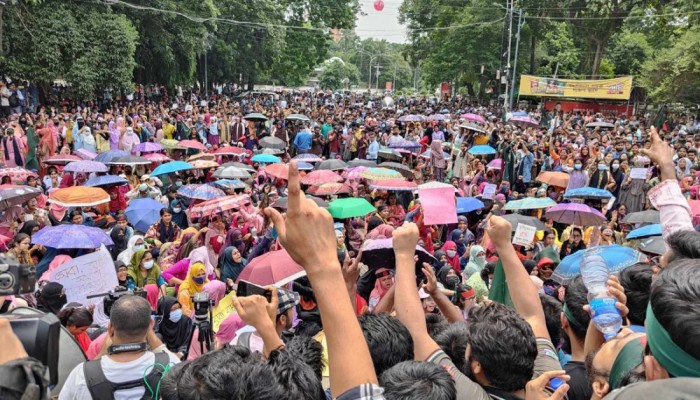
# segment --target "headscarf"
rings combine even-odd
[[[390,225],[386,224],[382,224],[371,230],[367,235],[365,239],[378,239],[391,238],[393,234],[394,228]]]
[[[146,277],[143,277],[140,269],[141,262],[143,258],[148,250],[144,249],[134,253],[128,268],[128,275],[135,283],[136,287],[141,288],[148,284],[157,284],[159,278],[161,273],[159,266],[155,262],[152,268],[147,271]]]
[[[245,244],[242,238],[242,232],[238,227],[232,228],[227,232],[225,240],[220,253],[219,252],[219,257],[223,256],[226,249],[232,246],[237,248],[242,254],[245,249]]]
[[[56,144],[53,137],[51,128],[43,128],[45,129],[40,129],[36,132],[40,135],[39,146],[45,146],[48,150],[48,156],[53,156],[56,151]]]
[[[186,277],[182,284],[180,284],[179,289],[180,292],[187,290],[191,295],[198,293],[202,291],[205,284],[209,282],[208,278],[205,277],[205,281],[200,284],[196,283],[193,279],[195,277],[201,272],[206,272],[206,268],[203,263],[199,262],[195,262],[194,264],[191,264]]]
[[[119,254],[127,249],[128,241],[126,234],[126,228],[119,225],[115,225],[111,231],[110,236],[114,244],[110,250],[113,260],[116,260]],[[120,233],[122,234],[120,237]]]
[[[690,160],[687,158],[682,158],[677,161],[679,161],[677,166],[676,167],[676,174],[683,177],[690,176],[690,169],[692,164]],[[680,161],[680,160],[684,160],[686,164],[685,170],[681,170],[680,165],[679,167]]]
[[[214,272],[214,268],[210,261],[208,252],[206,246],[201,246],[191,251],[188,258],[189,260],[189,268],[191,269],[194,264],[199,263],[203,264],[206,270],[207,276],[211,276]]]
[[[235,336],[237,331],[242,328],[246,325],[237,313],[231,313],[223,320],[219,326],[219,328],[215,335],[216,338],[219,343],[228,343],[232,341]]]
[[[232,280],[235,282],[241,272],[247,264],[247,260],[241,256],[241,261],[237,264],[232,257],[232,253],[235,247],[231,246],[226,248],[224,252],[223,259],[221,265],[221,280],[225,282],[227,278]]]
[[[163,317],[159,327],[159,333],[163,336],[163,341],[168,349],[173,352],[177,352],[181,347],[190,345],[186,342],[190,337],[190,333],[191,321],[189,317],[184,315],[182,317],[177,323],[171,321],[169,317],[172,306],[179,302],[174,297],[168,296],[164,296],[158,303],[158,314]]]
[[[473,274],[481,272],[486,264],[486,259],[479,259],[476,255],[480,252],[485,252],[485,249],[481,246],[475,245],[470,249],[469,260],[464,273],[467,278]]]
[[[75,184],[73,177],[71,173],[67,173],[62,176],[61,181],[59,185],[59,188],[66,188],[74,186]]]
[[[467,248],[465,244],[466,234],[464,239],[460,239],[460,237],[463,233],[461,229],[456,229],[451,232],[450,236],[450,240],[454,242],[457,246],[458,255],[462,256],[466,253]]]
[[[209,299],[213,301],[213,307],[216,307],[221,299],[225,296],[226,292],[226,283],[218,280],[212,280],[204,284],[203,288],[203,292],[207,292],[209,295]]]
[[[442,141],[434,139],[430,146],[431,152],[431,161],[432,165],[436,168],[445,168],[445,160],[442,148]]]
[[[135,252],[134,247],[136,243],[139,239],[143,241],[145,246],[145,240],[143,236],[139,235],[134,235],[128,240],[127,248],[118,255],[117,259],[122,261],[125,265],[129,265]]]
[[[72,260],[72,257],[65,255],[56,255],[50,263],[47,271],[42,274],[39,281],[49,281],[51,273],[57,268],[67,262]]]
[[[370,295],[370,302],[372,305],[372,307],[376,306],[387,293],[390,289],[385,289],[381,283],[380,278],[376,278],[374,288]],[[379,275],[386,272],[389,272],[390,270],[386,268],[378,268],[374,273],[375,276]]]
[[[39,296],[37,298],[37,309],[44,312],[49,313],[57,314],[67,302],[66,294],[61,294],[64,288],[63,285],[57,282],[48,282],[42,289]]]
[[[10,231],[10,226],[11,228],[13,222],[17,222],[19,224],[17,228],[18,232],[22,228],[23,224],[21,221],[24,212],[23,208],[19,205],[14,205],[5,210],[4,218],[2,222],[0,222],[0,232],[11,239],[15,233]]]
[[[110,212],[116,212],[120,210],[126,210],[127,206],[127,201],[122,190],[118,186],[114,186],[107,189],[107,192],[110,194],[110,200],[108,204]],[[112,199],[111,196],[114,192],[116,195],[116,199]]]
[[[39,224],[39,223],[33,220],[29,220],[31,221],[26,221],[22,227],[23,228],[19,230],[19,233],[23,233],[31,237],[33,228],[41,226]]]
[[[442,247],[442,249],[445,253],[447,257],[448,264],[454,268],[457,273],[461,273],[461,267],[459,259],[459,255],[456,243],[452,241],[446,241]],[[446,254],[448,250],[454,250],[456,253],[454,257],[450,257]]]

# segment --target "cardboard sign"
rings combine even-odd
[[[109,251],[103,246],[97,251],[74,259],[60,266],[53,271],[50,276],[50,281],[59,283],[64,286],[68,302],[78,302],[84,305],[95,304],[101,301],[102,297],[87,299],[88,295],[104,293],[114,290],[118,283],[115,267]]]
[[[482,198],[489,199],[493,199],[496,193],[497,189],[497,185],[495,184],[486,184],[484,187],[483,193],[482,194]]]
[[[630,175],[632,179],[641,179],[646,180],[647,176],[648,169],[646,168],[632,168],[630,172]]]
[[[528,246],[532,243],[537,230],[535,227],[519,223],[517,227],[513,238],[512,243],[517,245]]]
[[[457,217],[454,188],[450,187],[444,188],[419,189],[419,197],[423,208],[424,218],[424,224],[429,225],[448,224],[457,223]]]
[[[232,301],[233,293],[229,294],[220,300],[218,305],[212,310],[212,327],[215,333],[217,332],[220,325],[229,315],[236,312]]]

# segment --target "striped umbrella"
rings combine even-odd
[[[397,171],[391,169],[378,167],[379,168],[369,168],[363,172],[362,171],[361,177],[371,180],[378,180],[399,179],[403,179],[402,174]]]
[[[347,194],[351,193],[352,189],[348,185],[341,183],[327,183],[320,185],[311,187],[306,191],[310,194],[318,196],[332,195],[343,194]]]
[[[370,184],[370,188],[375,190],[398,191],[411,191],[417,189],[418,185],[416,183],[403,180],[399,179],[390,179],[386,180],[375,181]]]
[[[335,172],[328,170],[317,170],[309,173],[301,179],[301,183],[307,185],[319,185],[329,183],[342,182],[343,178]]]
[[[362,173],[366,171],[369,167],[362,166],[358,166],[349,169],[344,172],[342,176],[349,180],[354,179],[362,179]]]
[[[221,179],[216,181],[212,182],[213,184],[221,187],[227,190],[231,190],[240,189],[246,188],[247,186],[243,181],[236,179]]]
[[[225,196],[225,193],[221,189],[217,188],[211,184],[189,184],[183,186],[178,189],[177,193],[185,197],[202,200],[208,200],[213,199],[219,197]]]
[[[172,161],[172,159],[165,155],[160,153],[147,153],[149,154],[144,154],[143,157],[155,163],[159,163]]]
[[[242,195],[225,196],[212,199],[198,204],[191,207],[188,212],[191,218],[200,218],[204,216],[211,215],[234,209],[240,208],[243,204],[250,203],[250,197],[246,194],[240,194]]]

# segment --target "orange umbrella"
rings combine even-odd
[[[220,166],[219,165],[216,161],[207,160],[199,159],[201,160],[190,161],[189,164],[193,166],[194,169],[217,168]]]
[[[557,172],[545,171],[546,172],[541,172],[537,178],[537,181],[548,184],[548,185],[562,188],[566,188],[569,182],[570,176],[568,173],[561,172]]]
[[[288,179],[289,167],[287,164],[271,164],[264,168],[265,172],[277,178],[286,180]]]
[[[67,207],[80,207],[95,206],[101,204],[110,202],[110,195],[104,190],[98,187],[76,186],[72,187],[58,189],[50,194],[48,201],[52,203]]]
[[[215,161],[216,159],[216,155],[208,153],[198,153],[198,154],[190,156],[186,161],[191,162],[197,160],[202,160]]]

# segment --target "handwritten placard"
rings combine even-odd
[[[489,199],[493,199],[497,189],[497,185],[495,184],[486,184],[484,187],[483,193],[482,194],[482,198]]]
[[[633,179],[642,179],[646,180],[647,176],[648,169],[646,168],[632,168],[630,172],[630,177]]]
[[[212,310],[212,323],[214,332],[217,332],[220,325],[229,315],[236,312],[232,299],[233,299],[233,293],[229,294],[220,300],[218,305]]]
[[[532,243],[537,230],[535,227],[519,223],[517,227],[513,238],[512,243],[517,245],[528,246]]]
[[[423,208],[424,216],[423,224],[428,225],[448,224],[457,223],[457,217],[454,190],[451,186],[444,188],[419,189],[419,196]]]
[[[50,281],[57,282],[64,286],[68,302],[78,302],[84,305],[96,304],[103,298],[99,297],[88,299],[87,296],[95,294],[105,293],[114,290],[118,283],[115,267],[109,252],[103,245],[98,251],[79,257],[73,259],[60,266],[53,271],[50,276]]]

